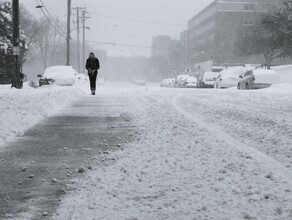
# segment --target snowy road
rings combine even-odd
[[[292,219],[292,111],[292,92],[272,89],[259,91],[168,89],[163,89],[156,86],[140,87],[125,85],[114,85],[99,87],[97,97],[85,97],[26,133],[24,137],[8,146],[12,147],[3,152],[0,159],[2,176],[1,189],[2,196],[0,211],[6,219],[52,219],[56,220],[103,219],[222,219],[238,220],[242,219],[285,220]],[[85,169],[85,174],[79,174],[74,170],[82,165]],[[26,152],[16,162],[5,158],[16,157],[22,152]],[[35,178],[31,180],[26,176],[35,171]],[[29,171],[23,173],[20,168],[25,165]],[[6,172],[9,166],[14,172]]]
[[[76,185],[79,192],[66,196],[53,219],[56,219],[198,219],[292,219],[292,213],[292,157],[291,118],[292,93],[278,93],[274,91],[250,91],[244,92],[232,91],[163,89],[151,87],[134,90],[115,91],[131,98],[127,101],[129,106],[140,106],[135,112],[129,115],[131,122],[138,127],[136,141],[129,144],[123,151],[115,152],[98,159],[97,164],[92,172],[87,173],[86,179],[80,180]],[[115,163],[102,165],[99,160],[114,159]]]

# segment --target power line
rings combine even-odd
[[[87,8],[84,0],[82,0],[84,7]]]
[[[139,48],[154,49],[163,49],[168,50],[172,48],[170,47],[159,47],[155,46],[157,47],[143,45],[131,44],[116,43],[112,42],[95,41],[87,41],[90,43],[97,43],[93,46],[106,45],[118,46],[133,47]],[[190,49],[191,48],[195,48],[193,47],[181,47],[181,49],[186,49],[186,48]]]
[[[154,48],[161,49],[170,49],[170,47],[153,47],[144,45],[130,44],[117,43],[111,42],[94,41],[93,41],[87,41],[91,43],[95,43],[97,44],[93,46],[104,45],[120,46],[130,47],[143,48],[150,49]]]
[[[57,27],[53,24],[51,20],[48,16],[44,11],[42,8],[40,8],[42,12],[48,21],[49,23],[55,30],[57,32],[64,38],[66,39],[66,36],[64,36],[64,33],[61,33],[58,27]],[[36,0],[35,0],[38,5],[39,5],[39,2]]]
[[[63,29],[54,18],[49,11],[45,5],[42,1],[43,0],[40,0],[41,3],[44,8],[48,14],[51,19],[52,19],[55,24],[55,25],[59,30],[65,34],[67,33],[63,30]]]
[[[179,24],[168,23],[160,22],[150,21],[134,19],[135,18],[128,18],[116,16],[104,14],[96,13],[92,13],[90,14],[96,15],[102,17],[110,18],[115,19],[122,20],[130,22],[140,23],[156,25],[171,26],[187,27],[187,25]]]
[[[95,47],[96,46],[101,45],[105,45],[120,46],[135,47],[142,48],[146,48],[150,49],[153,47],[142,45],[127,44],[117,43],[106,42],[98,41],[87,41],[91,43],[96,43]]]

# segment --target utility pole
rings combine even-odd
[[[71,9],[76,10],[77,18],[76,20],[77,24],[77,70],[79,74],[81,69],[80,66],[80,19],[83,19],[80,16],[80,10],[84,9],[86,8],[79,7],[75,7],[77,8],[73,8]]]
[[[20,89],[22,86],[21,80],[22,81],[21,77],[19,61],[20,51],[20,37],[19,30],[20,32],[19,25],[19,0],[13,0],[12,4],[13,10],[12,8],[13,18],[13,43],[14,51],[13,49],[14,61],[14,69],[12,79],[12,87]]]
[[[87,13],[84,9],[82,12],[82,18],[83,28],[82,26],[83,30],[83,38],[82,53],[82,64],[83,68],[82,69],[84,70],[84,74],[86,73],[85,64],[85,50],[86,36],[85,38],[86,30],[86,25],[85,23],[87,19],[92,18],[88,16],[86,16],[86,12]]]
[[[71,29],[71,0],[68,0],[67,5],[67,48],[66,61],[66,65],[69,66],[70,64],[70,45],[71,35],[70,37]]]
[[[189,30],[187,27],[186,32],[186,46],[185,44],[186,48],[186,68],[189,68]]]
[[[79,11],[79,7],[77,7],[77,69],[79,74],[80,72],[80,24],[79,20],[80,22]]]

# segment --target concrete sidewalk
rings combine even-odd
[[[85,171],[92,168],[92,158],[99,154],[106,154],[110,151],[118,150],[122,150],[121,145],[126,142],[130,142],[133,137],[130,133],[137,129],[131,121],[129,114],[134,108],[125,96],[98,95],[94,97],[87,97],[74,103],[62,112],[44,121],[29,131],[22,137],[16,139],[15,142],[8,144],[0,154],[0,219],[49,219],[54,212],[63,195],[71,190],[69,184],[75,179],[83,176],[82,172],[84,167]]]

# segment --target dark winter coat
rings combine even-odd
[[[100,69],[100,64],[98,59],[96,58],[88,58],[86,62],[86,68],[88,71],[91,70],[96,70],[95,74],[96,73],[98,72],[96,71]]]

